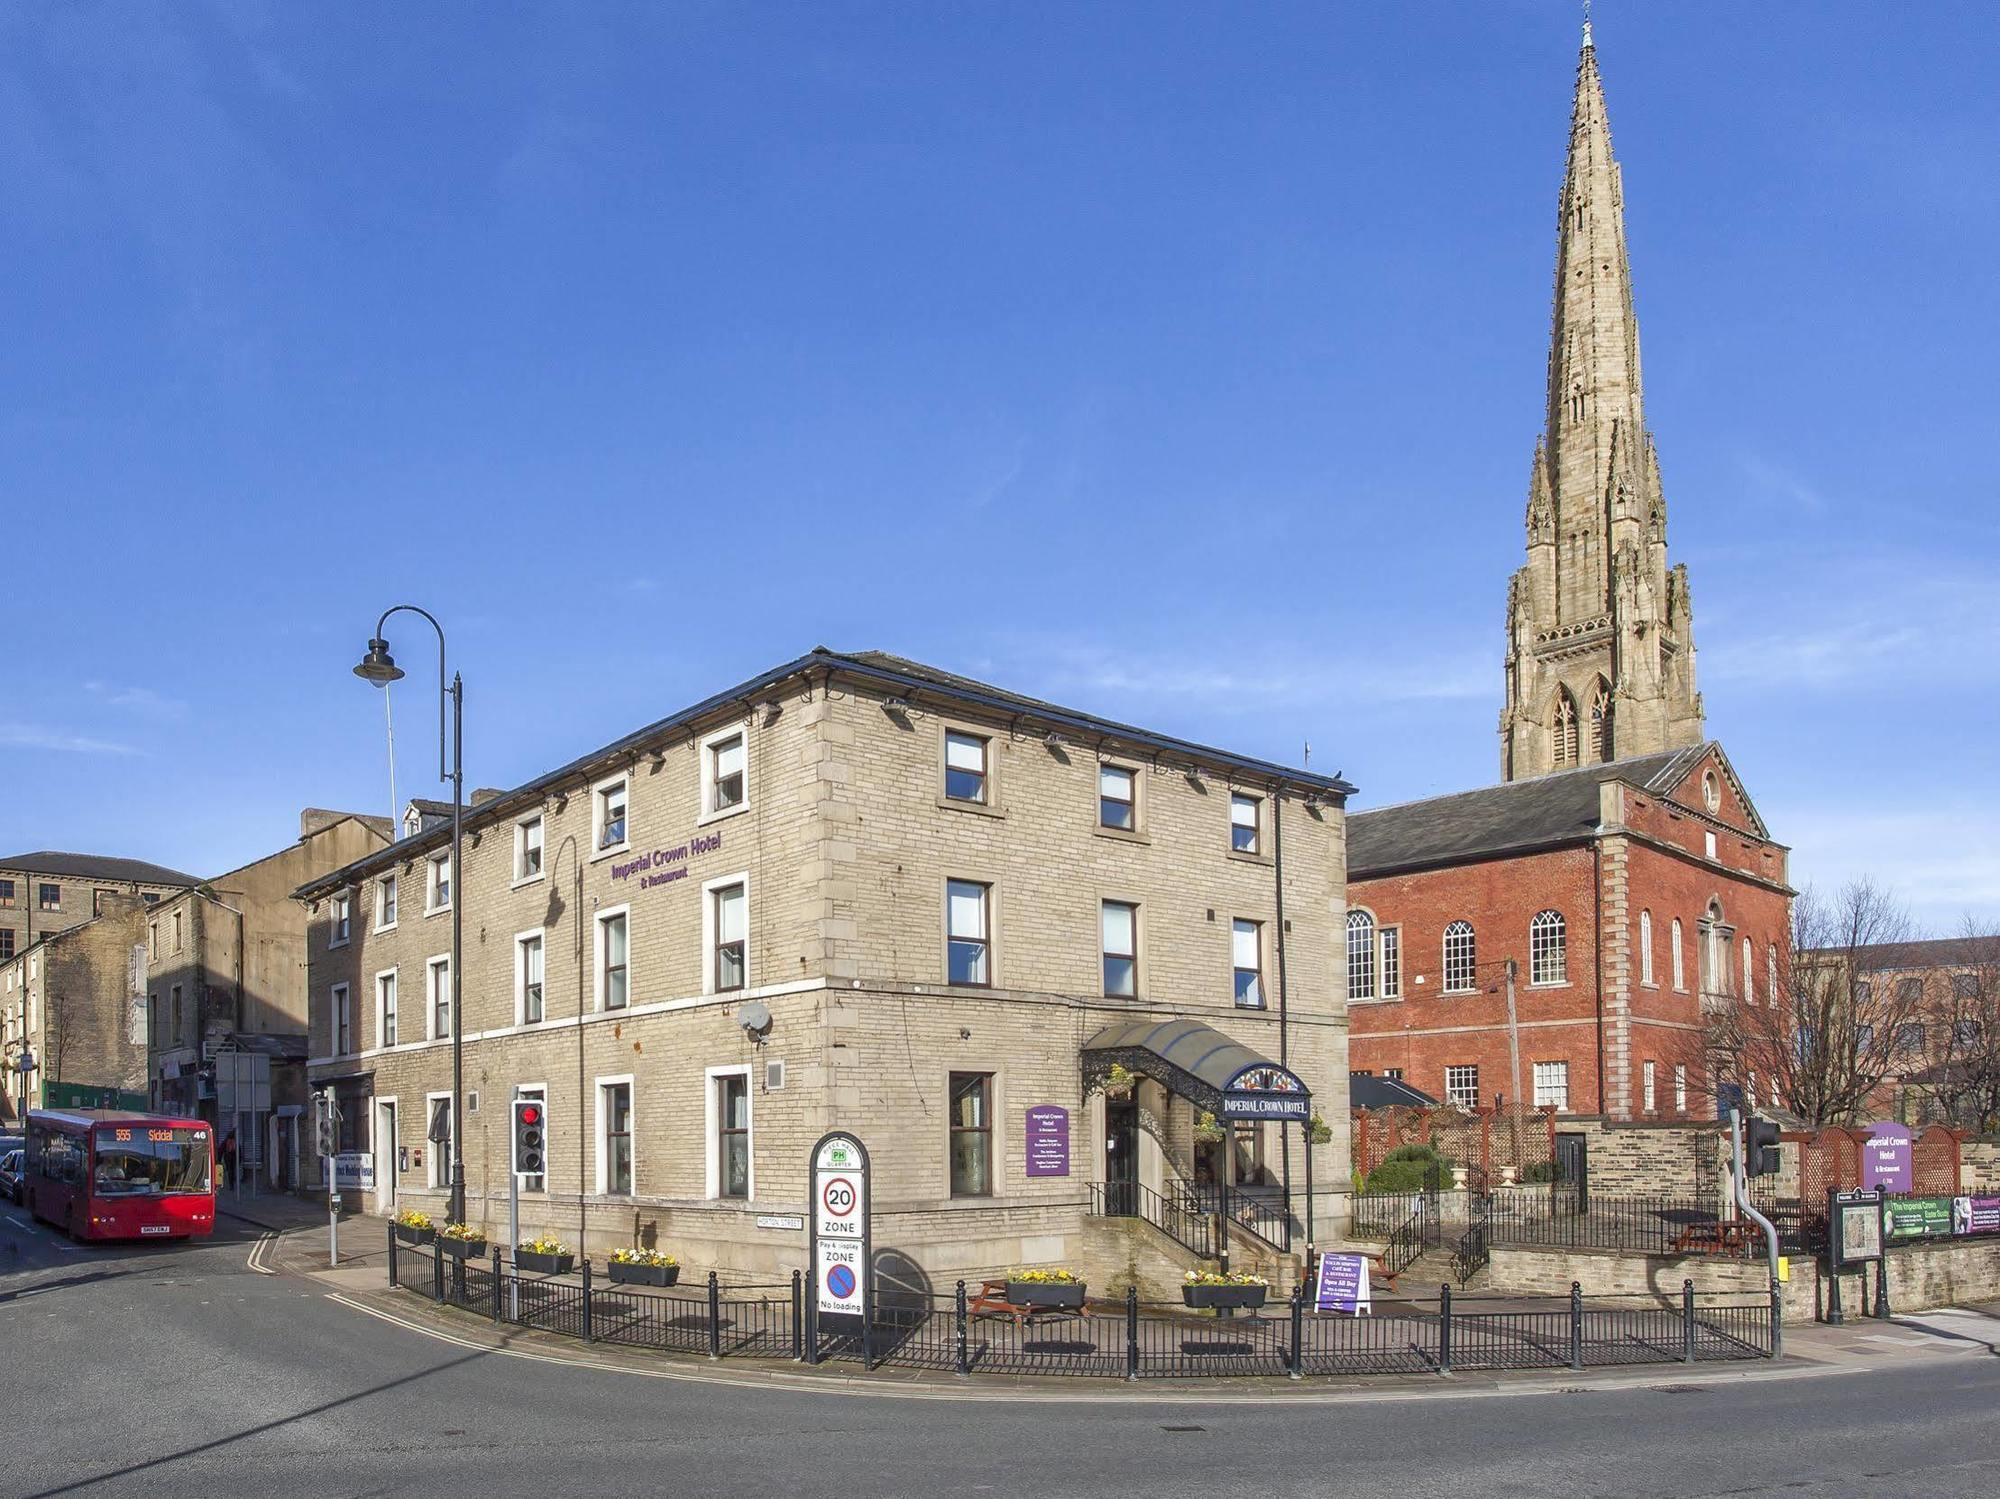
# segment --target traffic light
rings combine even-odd
[[[1754,1118],[1746,1122],[1745,1155],[1745,1175],[1752,1177],[1774,1175],[1780,1173],[1779,1126],[1771,1121]]]
[[[540,1099],[516,1098],[512,1105],[513,1171],[518,1175],[543,1175],[546,1170],[546,1108]]]

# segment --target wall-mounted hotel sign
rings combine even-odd
[[[1311,1115],[1311,1094],[1300,1078],[1287,1068],[1267,1061],[1242,1068],[1228,1080],[1223,1090],[1223,1114],[1225,1118],[1252,1120],[1269,1119],[1308,1121]]]
[[[613,863],[610,870],[613,881],[622,881],[640,874],[638,889],[644,889],[666,884],[687,877],[691,859],[718,850],[722,845],[722,833],[718,831],[696,836],[675,847],[656,849],[637,854],[627,860]]]

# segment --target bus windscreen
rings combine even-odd
[[[207,1132],[183,1128],[135,1127],[100,1131],[96,1138],[93,1190],[100,1197],[155,1195],[185,1192],[204,1192],[208,1189],[210,1156]]]

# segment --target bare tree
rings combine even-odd
[[[47,1083],[60,1083],[63,1079],[63,1065],[71,1045],[77,1038],[79,1016],[76,1008],[65,994],[49,993],[44,1000],[42,1076]]]
[[[1790,943],[1778,956],[1776,985],[1760,1004],[1743,995],[1713,1005],[1704,1016],[1700,1043],[1712,1082],[1738,1086],[1748,1103],[1765,1103],[1772,1098],[1811,1126],[1854,1123],[1871,1111],[1871,1102],[1891,1079],[1921,1062],[1925,986],[1891,978],[1882,970],[1896,968],[1895,952],[1912,938],[1908,916],[1881,887],[1861,879],[1826,897],[1809,888],[1794,900]]]
[[[2000,1126],[2000,935],[1980,932],[1968,916],[1959,937],[1947,948],[1943,962],[1926,976],[1927,1066],[1910,1080],[1928,1116],[1954,1127],[1982,1133]]]

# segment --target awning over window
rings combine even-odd
[[[1122,1064],[1133,1073],[1150,1078],[1220,1118],[1310,1120],[1311,1092],[1295,1073],[1203,1023],[1186,1019],[1126,1021],[1105,1027],[1082,1044],[1081,1061],[1086,1090],[1101,1086],[1113,1065]]]

